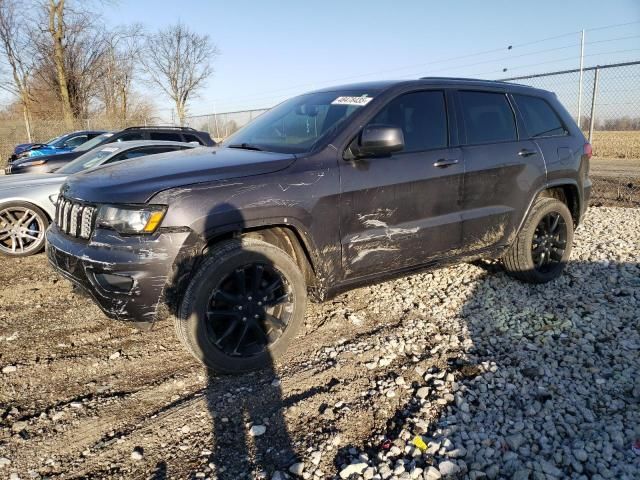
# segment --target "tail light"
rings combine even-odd
[[[588,142],[584,144],[583,151],[583,155],[587,156],[588,159],[591,159],[593,152],[592,145]]]

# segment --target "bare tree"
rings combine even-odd
[[[106,41],[106,51],[102,61],[103,73],[100,77],[98,91],[98,97],[104,106],[106,117],[112,125],[125,126],[127,122],[134,100],[132,96],[133,81],[137,73],[143,38],[141,25],[133,25],[117,29],[109,35]]]
[[[0,87],[16,95],[22,107],[28,140],[32,142],[31,119],[31,105],[34,99],[31,87],[31,76],[35,67],[33,50],[28,31],[25,27],[27,20],[19,11],[17,0],[0,0],[0,45],[11,71],[11,80],[0,83]]]
[[[91,100],[96,96],[98,85],[104,73],[103,58],[107,50],[109,34],[96,19],[94,14],[85,9],[82,4],[78,4],[72,9],[62,0],[55,4],[57,9],[62,3],[63,25],[59,28],[63,35],[61,43],[57,33],[53,34],[50,23],[53,0],[49,0],[43,7],[39,24],[49,24],[47,30],[33,31],[33,37],[36,44],[38,59],[38,67],[36,73],[38,83],[57,94],[59,104],[58,108],[62,111],[66,128],[72,128],[78,119],[84,118],[88,115]],[[43,97],[47,97],[47,92],[41,92]]]
[[[66,47],[64,42],[66,31],[66,26],[64,17],[65,11],[65,0],[49,0],[48,5],[48,31],[51,37],[53,48],[53,60],[56,70],[61,101],[64,121],[67,128],[72,129],[74,124],[74,118],[68,85],[67,72],[65,64],[65,53]]]
[[[173,100],[181,126],[184,122],[189,99],[203,87],[206,80],[213,72],[211,62],[219,53],[218,49],[212,44],[208,35],[200,35],[191,31],[183,23],[179,23],[149,36],[148,35],[146,53],[141,59],[150,79]]]

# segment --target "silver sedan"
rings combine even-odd
[[[67,176],[103,165],[147,155],[156,154],[197,147],[197,145],[179,142],[146,140],[111,143],[87,152],[54,173],[13,175],[9,176],[0,176],[0,254],[11,256],[27,256],[41,251],[44,245],[45,231],[55,215],[55,204],[59,191]]]

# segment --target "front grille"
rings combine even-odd
[[[86,239],[90,237],[92,230],[96,209],[95,207],[78,203],[61,197],[58,201],[56,207],[56,225],[64,232],[74,237],[78,237]]]

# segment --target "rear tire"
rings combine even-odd
[[[539,197],[535,202],[514,242],[502,258],[502,262],[507,272],[512,276],[522,281],[530,283],[545,283],[558,277],[562,272],[570,256],[573,239],[573,219],[567,206],[557,198]]]
[[[189,283],[174,321],[178,336],[195,358],[217,373],[232,374],[269,367],[284,353],[303,323],[306,304],[306,286],[303,274],[293,259],[282,250],[270,244],[259,240],[249,238],[241,240],[227,240],[216,245],[208,254]]]

